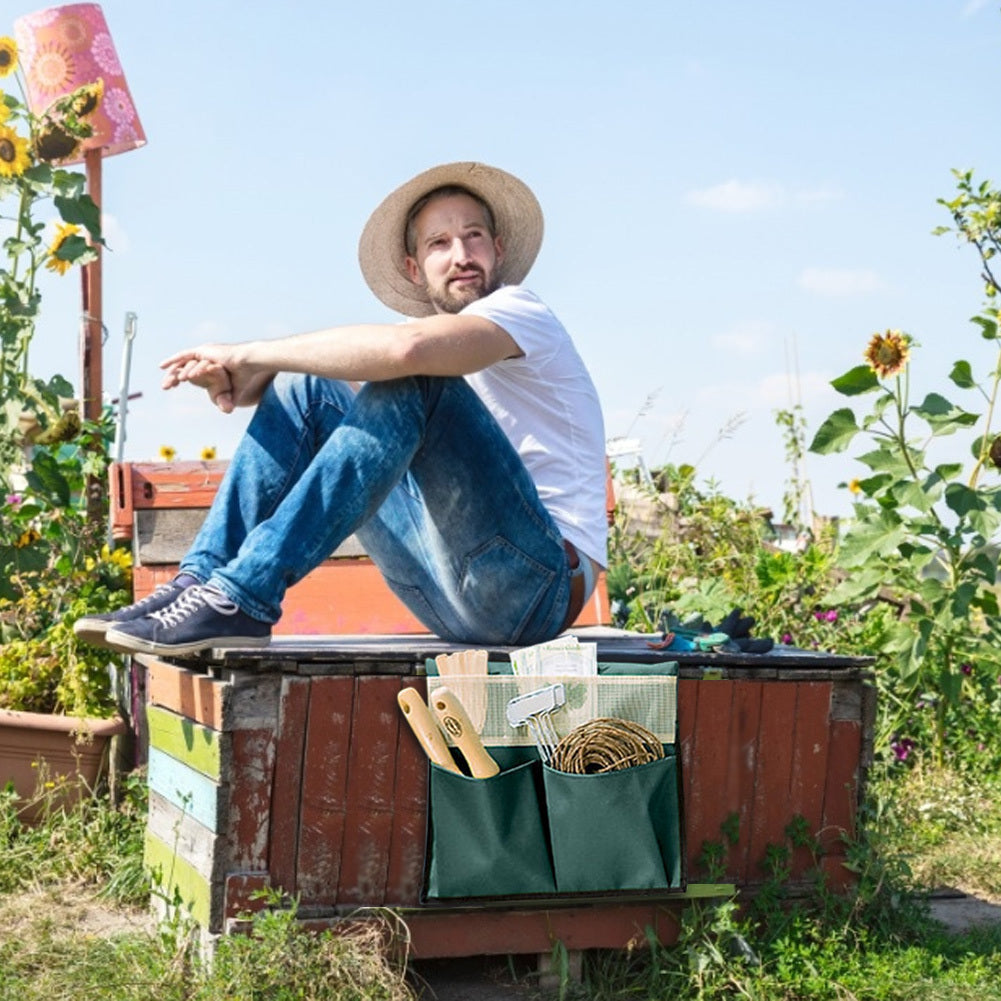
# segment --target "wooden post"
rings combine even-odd
[[[81,360],[81,418],[91,421],[99,421],[103,405],[102,371],[103,349],[102,250],[100,242],[93,245],[97,258],[82,269],[82,309],[83,315],[80,350]],[[102,203],[102,149],[96,148],[85,151],[85,165],[88,193],[99,209]],[[105,485],[103,478],[90,476],[86,484],[86,499],[88,522],[94,526],[103,520]]]

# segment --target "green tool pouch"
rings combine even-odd
[[[485,779],[469,778],[432,764],[430,779],[430,861],[427,892],[429,898],[452,898],[554,894],[555,886],[546,830],[540,806],[543,796],[540,762],[525,763]]]
[[[681,858],[676,754],[673,746],[665,748],[664,758],[626,769],[594,774],[571,774],[544,766],[544,787],[558,893],[621,890],[679,889],[681,885]]]

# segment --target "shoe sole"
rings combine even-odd
[[[270,645],[271,637],[217,637],[181,644],[166,644],[135,637],[109,628],[104,637],[104,645],[123,653],[144,653],[163,656],[188,656],[212,649],[237,649],[258,648]]]

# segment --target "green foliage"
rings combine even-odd
[[[933,391],[916,403],[910,396],[910,337],[892,331],[873,337],[866,355],[871,364],[854,368],[831,384],[844,396],[872,396],[868,412],[858,415],[850,408],[837,409],[818,430],[810,448],[821,455],[845,451],[861,436],[866,442],[858,459],[869,473],[853,482],[857,493],[852,522],[838,549],[838,564],[846,576],[828,599],[832,604],[856,606],[889,591],[901,603],[905,614],[887,626],[880,649],[888,656],[898,699],[929,692],[935,715],[931,741],[940,762],[955,731],[947,725],[977,684],[993,686],[1001,670],[1001,621],[997,591],[998,547],[995,540],[1001,527],[1001,484],[982,475],[1001,464],[994,415],[1001,374],[1001,350],[993,368],[980,380],[967,360],[956,361],[947,375],[957,389],[978,394],[986,405],[984,413],[974,412]],[[989,266],[1001,236],[998,193],[986,182],[974,187],[971,172],[957,173],[959,193],[954,200],[942,203],[950,210],[958,235],[979,249],[989,301],[1000,288]],[[939,462],[940,439],[967,433],[974,465],[968,474],[962,461]],[[989,307],[973,321],[985,339],[997,340],[997,308]]]

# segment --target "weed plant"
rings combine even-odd
[[[27,827],[18,820],[16,798],[10,790],[0,791],[0,972],[0,1001],[58,1001],[85,998],[101,1001],[219,1001],[402,1001],[413,997],[403,966],[385,946],[399,930],[382,915],[352,924],[346,934],[304,932],[293,906],[264,910],[249,921],[249,934],[221,938],[209,963],[193,926],[178,912],[157,928],[148,917],[150,881],[141,864],[145,816],[145,777],[137,773],[127,781],[122,803],[115,808],[103,794],[88,795],[74,808],[49,810],[36,826]],[[55,788],[41,793],[53,797]]]

